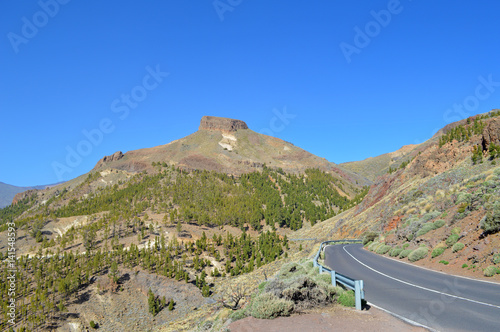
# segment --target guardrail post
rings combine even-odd
[[[332,270],[331,273],[331,278],[332,284],[335,288],[337,286],[336,279],[336,272]]]
[[[361,310],[361,303],[363,284],[362,280],[355,280],[354,284],[355,288],[355,306],[357,310]]]
[[[321,265],[319,265],[319,274],[323,273],[323,266]]]
[[[313,261],[314,268],[315,267],[319,266],[318,265],[317,261],[316,260],[315,258]]]

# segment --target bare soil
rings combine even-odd
[[[372,307],[367,310],[358,311],[336,305],[327,308],[323,308],[320,312],[309,311],[302,314],[296,314],[289,317],[280,317],[272,320],[258,319],[250,317],[231,323],[228,327],[231,332],[251,332],[260,331],[272,332],[284,331],[291,332],[316,331],[383,331],[388,332],[411,331],[428,331],[424,328],[411,325],[381,310]]]

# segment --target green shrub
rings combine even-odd
[[[363,240],[363,245],[365,245],[369,242],[373,242],[379,235],[378,233],[374,232],[368,232],[364,235]]]
[[[447,239],[445,242],[448,247],[452,247],[458,240],[459,239],[459,235],[457,234],[451,234]]]
[[[392,248],[391,246],[387,245],[381,245],[383,246],[379,246],[376,252],[377,254],[381,254],[383,255],[390,251]]]
[[[436,248],[432,251],[431,256],[433,258],[434,258],[442,254],[445,250],[445,248],[439,247],[440,248]]]
[[[253,301],[251,305],[250,312],[251,316],[261,319],[271,319],[280,316],[289,316],[293,309],[294,305],[292,301],[279,298],[270,293],[264,293],[257,296]]]
[[[384,245],[386,244],[378,242],[373,242],[368,248],[370,251],[377,252],[379,248],[383,246]]]
[[[313,276],[313,277],[319,274],[319,267],[313,267],[312,269],[308,270],[307,275],[309,276]]]
[[[424,222],[426,222],[435,218],[441,215],[441,212],[437,211],[434,211],[424,214],[422,218]]]
[[[487,215],[482,219],[480,223],[480,227],[484,230],[485,233],[489,233],[491,234],[500,231],[500,201],[496,201],[491,205],[487,206],[487,211],[488,209]]]
[[[447,265],[449,264],[449,262],[445,260],[442,260],[438,262],[445,265]]]
[[[416,236],[417,237],[421,236],[429,232],[430,231],[435,229],[433,223],[424,223],[421,228],[417,231]]]
[[[495,264],[500,264],[500,254],[495,254],[494,256],[493,254],[492,261]]]
[[[315,277],[314,280],[318,282],[318,283],[331,284],[331,274],[329,273],[322,273]]]
[[[399,256],[400,259],[406,258],[412,251],[411,249],[406,249],[402,251],[401,252]]]
[[[457,198],[455,202],[456,205],[465,203],[465,207],[466,206],[470,203],[472,195],[470,193],[464,192],[460,192],[459,194],[458,192]]]
[[[363,246],[366,248],[367,248],[374,242],[371,241],[367,243]]]
[[[389,256],[391,257],[395,257],[399,256],[399,254],[404,250],[401,248],[394,248],[389,252]]]
[[[344,306],[349,307],[355,307],[355,296],[354,291],[350,290],[349,291],[345,291],[340,294],[338,300],[339,303]]]
[[[435,221],[434,224],[434,228],[436,229],[440,228],[445,225],[446,222],[444,220],[440,219],[439,219]]]
[[[424,258],[425,257],[426,257],[428,253],[428,249],[424,247],[419,247],[411,252],[408,256],[409,261],[414,262]]]
[[[314,264],[312,260],[308,260],[307,262],[303,263],[304,268],[307,270],[309,270],[313,268],[314,266]]]
[[[462,266],[462,268],[467,268],[468,266],[468,265],[464,263]]]
[[[403,249],[407,249],[409,247],[410,243],[407,242],[403,244]]]
[[[260,283],[258,287],[259,291],[263,291],[267,283],[267,281],[263,281],[265,282]]]
[[[98,328],[97,327],[97,325],[92,319],[89,323],[90,327],[94,329]]]
[[[453,252],[457,252],[463,249],[466,246],[462,243],[458,242],[453,245],[452,250]]]
[[[280,278],[285,279],[292,277],[292,276],[305,274],[306,272],[305,268],[302,265],[295,262],[291,262],[284,265],[280,270],[279,274]]]
[[[246,308],[245,309],[241,309],[233,312],[229,315],[229,319],[230,317],[232,321],[235,321],[248,317],[247,311]]]
[[[459,227],[455,227],[451,230],[451,234],[458,234],[456,235],[460,234],[461,230],[461,228]]]
[[[492,266],[488,266],[483,272],[484,276],[488,277],[492,277],[494,275],[498,273],[500,273],[500,271],[496,266],[490,265]]]

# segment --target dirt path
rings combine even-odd
[[[325,331],[348,331],[353,332],[357,331],[361,332],[370,331],[398,332],[403,331],[427,331],[426,329],[410,325],[383,311],[372,307],[368,310],[358,311],[343,307],[336,306],[324,309],[322,312],[310,312],[303,314],[294,315],[290,317],[280,317],[272,320],[256,319],[252,317],[248,317],[230,324],[228,328],[233,332],[253,332],[257,331],[276,332],[286,331],[287,332],[296,332],[313,331],[318,332]]]

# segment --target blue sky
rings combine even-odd
[[[402,146],[425,141],[438,129],[454,120],[500,107],[499,33],[498,16],[500,5],[498,1],[346,1],[266,1],[262,0],[172,1],[114,1],[43,0],[37,1],[3,1],[0,13],[0,156],[0,181],[16,185],[35,185],[67,180],[89,171],[105,155],[164,144],[196,131],[203,114],[245,120],[251,129],[276,136],[336,163],[358,160],[396,150]]]

